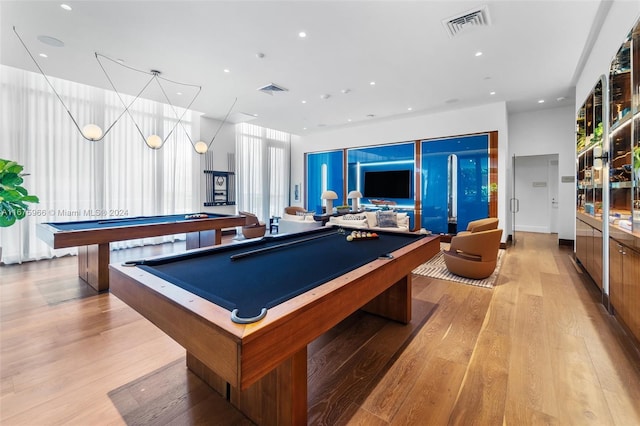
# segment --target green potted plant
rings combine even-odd
[[[27,190],[22,186],[23,180],[23,166],[18,164],[14,161],[6,160],[0,158],[0,227],[8,227],[14,224],[15,222],[24,218],[28,209],[27,203],[39,203],[38,197],[34,195],[29,195]],[[0,246],[0,260],[2,253],[2,249]]]
[[[16,221],[24,218],[28,209],[27,203],[39,203],[38,197],[34,195],[29,195],[27,190],[22,186],[23,180],[22,176],[23,166],[18,164],[14,161],[0,159],[0,227],[8,227],[14,224]]]
[[[350,209],[350,206],[348,205],[341,205],[336,207],[336,211],[340,214],[342,214],[349,213]]]

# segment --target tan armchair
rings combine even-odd
[[[457,233],[456,235],[463,235],[471,233],[484,231],[488,230],[497,229],[498,225],[498,218],[483,218],[485,219],[480,219],[469,222],[466,231],[462,231]]]
[[[298,206],[287,206],[289,207],[285,207],[284,211],[286,214],[295,215],[299,212],[306,212],[306,209],[302,207]]]
[[[492,274],[496,267],[501,238],[503,229],[495,229],[484,231],[468,233],[461,235],[457,235],[452,238],[449,250],[443,252],[444,260],[448,270],[452,273],[460,276],[475,279],[483,279],[488,277]]]
[[[242,211],[238,214],[246,216],[246,222],[242,229],[243,236],[248,239],[253,238],[259,238],[264,236],[266,232],[266,223],[259,221],[256,215],[252,213]]]

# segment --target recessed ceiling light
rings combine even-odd
[[[60,7],[65,10],[70,11],[72,10],[72,7],[66,4],[61,4]]]
[[[543,99],[541,99],[537,101],[539,102],[537,103],[541,104],[545,102],[545,100]]]
[[[303,127],[302,130],[307,130],[307,128],[305,127]]]
[[[64,46],[64,42],[56,38],[44,35],[38,35],[37,38],[39,41],[47,45],[54,47],[62,47]]]
[[[40,53],[39,56],[45,58],[49,57],[48,56],[48,55],[44,53]]]
[[[566,100],[566,97],[562,96],[559,97],[555,99],[559,102]]]
[[[496,93],[495,91],[492,91],[488,94],[493,95],[497,94]]]
[[[412,111],[412,107],[408,107],[407,109],[408,111]]]
[[[342,88],[341,93],[346,94],[350,93],[351,91],[350,89],[346,88],[344,89],[343,90]]]
[[[377,83],[375,81],[371,81],[369,84],[373,86],[374,85]]]
[[[349,118],[348,120],[347,118],[347,122],[351,122],[353,120]]]
[[[320,98],[324,100],[329,99],[331,95],[329,94],[323,94],[319,96],[321,97]]]
[[[298,33],[300,34],[298,34],[300,38],[305,38],[307,36],[306,32],[302,31],[300,32]]]
[[[475,54],[476,57],[482,56],[483,54],[483,52],[479,51],[478,50]]]
[[[301,103],[305,104],[308,102],[306,100],[302,100]]]
[[[182,92],[176,92],[177,95],[181,96],[182,94]]]
[[[224,69],[223,72],[228,73],[231,71],[228,69]]]

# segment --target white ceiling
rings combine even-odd
[[[109,89],[109,83],[95,58],[94,52],[123,61],[125,65],[146,71],[158,69],[166,79],[203,86],[192,108],[210,117],[222,119],[237,97],[234,113],[257,115],[251,122],[267,127],[302,134],[394,116],[425,113],[505,100],[510,112],[572,104],[576,75],[580,70],[583,52],[599,28],[605,8],[600,0],[526,1],[266,1],[66,1],[73,10],[62,10],[61,1],[0,1],[1,34],[0,63],[15,67],[38,71],[12,29],[13,25],[46,74]],[[451,39],[441,21],[486,4],[491,22],[489,27],[469,27]],[[118,91],[135,95],[149,78],[109,60],[103,62]],[[166,89],[173,104],[186,107],[195,89],[168,85]],[[271,96],[255,90],[273,82],[289,90]],[[37,40],[38,34],[54,37],[66,43],[64,47],[52,47]],[[148,89],[142,96],[159,99],[160,91]],[[307,33],[306,39],[298,36],[300,30]]]

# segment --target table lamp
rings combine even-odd
[[[333,200],[338,198],[337,193],[331,190],[327,190],[322,193],[321,198],[321,199],[326,200],[326,214],[330,214],[329,215],[333,213]]]
[[[358,211],[358,207],[359,199],[363,197],[362,196],[361,192],[356,190],[350,191],[347,197],[348,199],[352,199],[352,210],[357,212]]]

